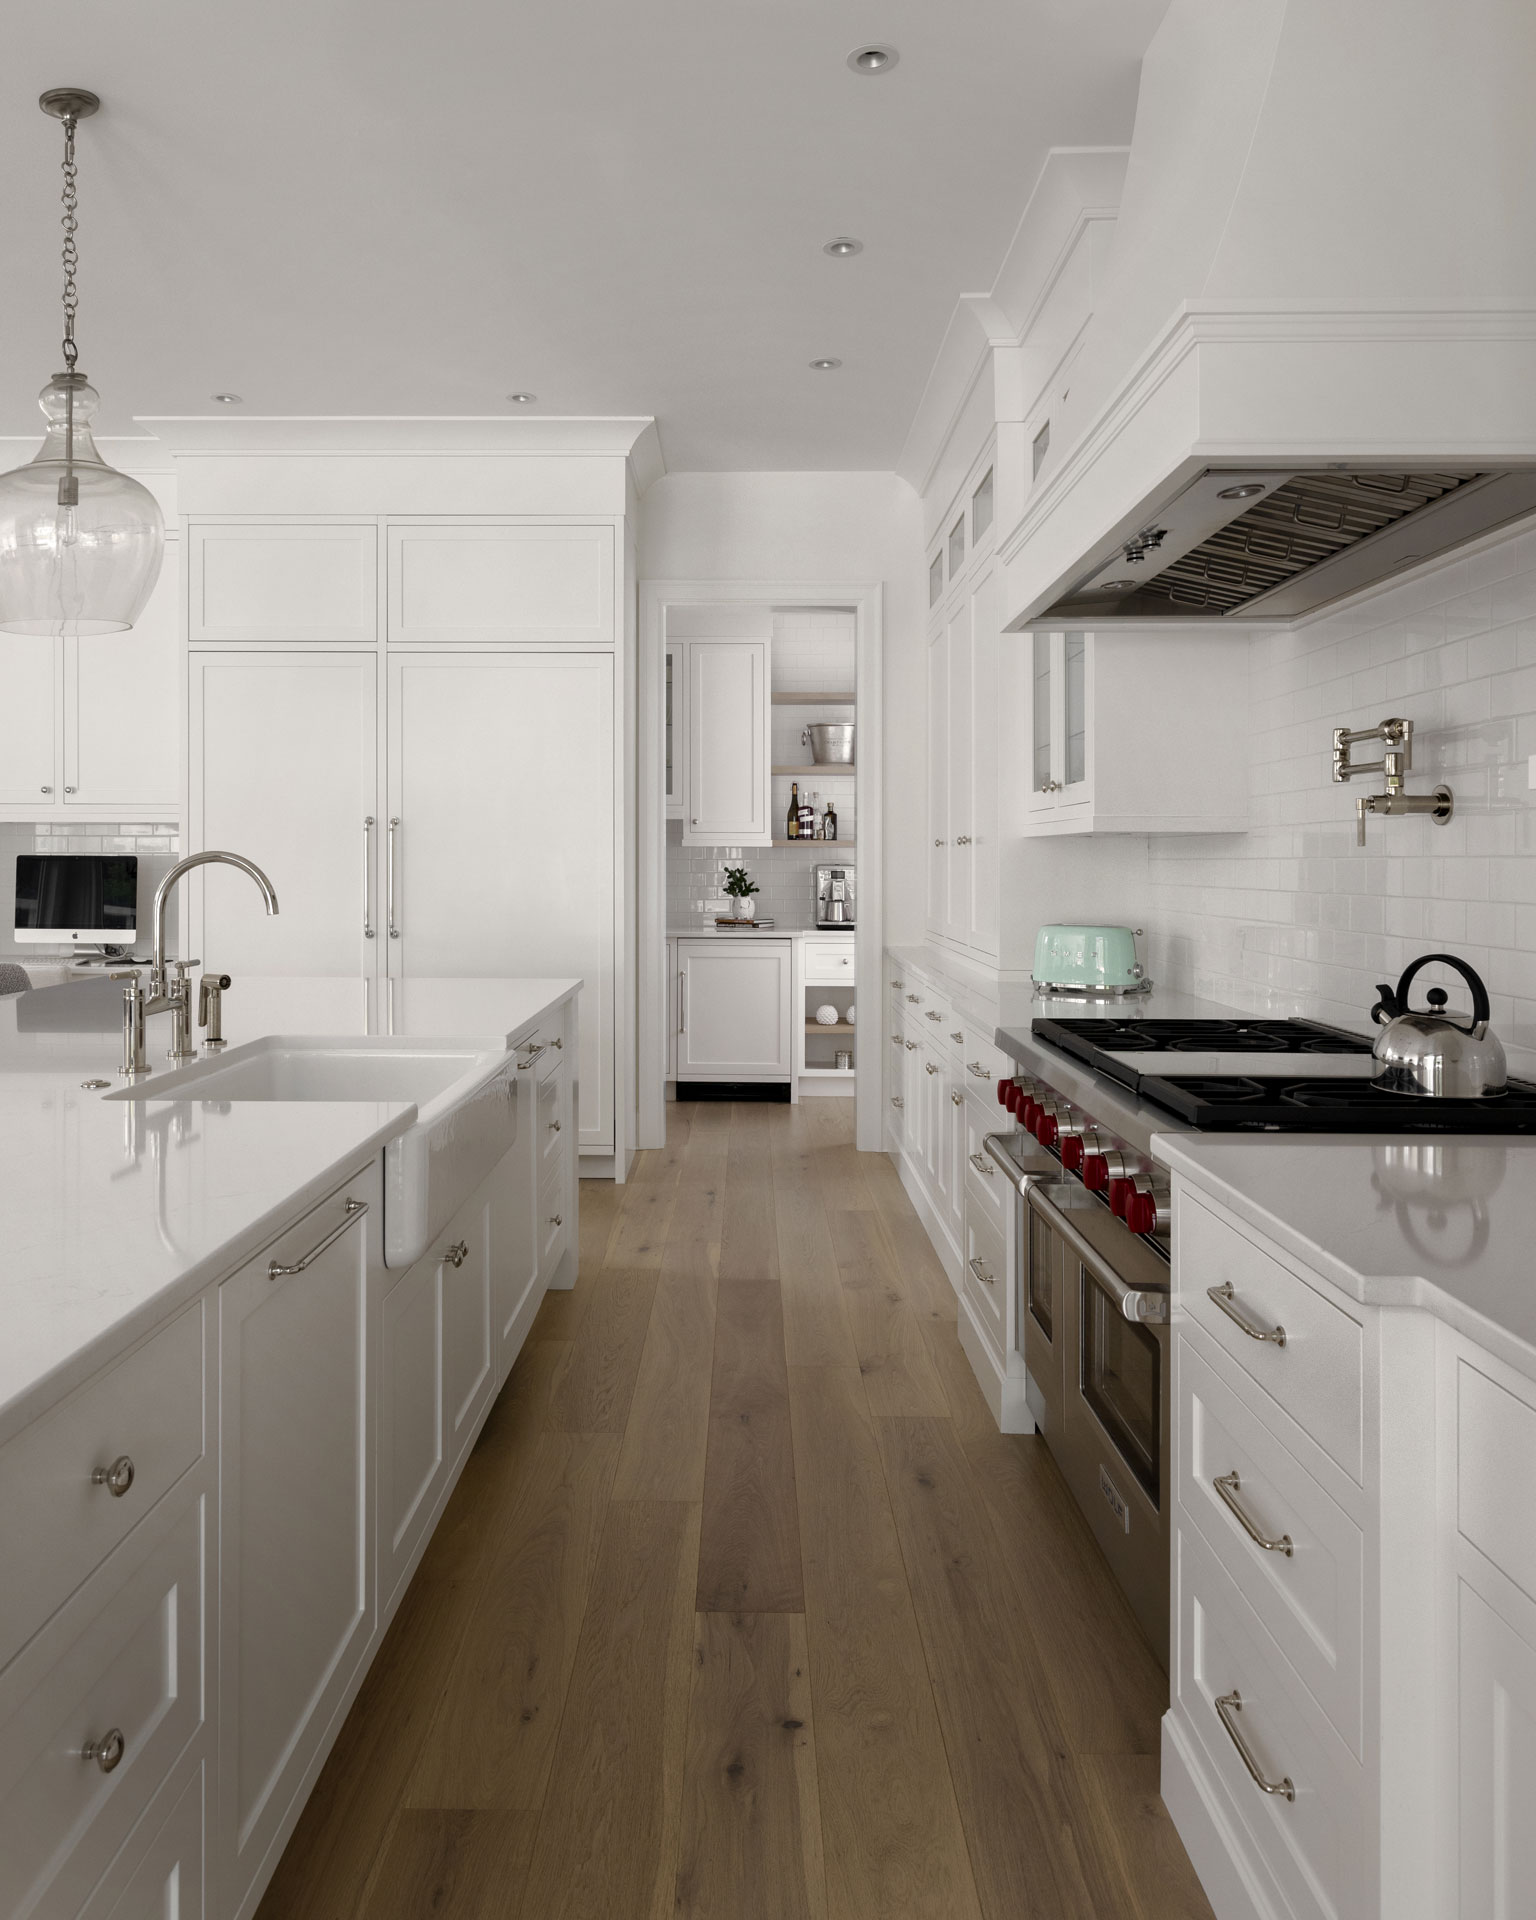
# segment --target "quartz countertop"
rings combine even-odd
[[[835,927],[759,927],[755,925],[726,928],[711,925],[700,927],[684,927],[668,929],[667,939],[717,938],[734,941],[761,939],[854,938],[857,927],[850,925]]]
[[[146,1102],[107,1101],[102,1094],[120,1085],[120,986],[99,979],[0,1000],[0,1428],[0,1443],[209,1284],[231,1271],[412,1123],[418,1109],[404,1102],[232,1102],[225,1106],[154,1098],[151,1080]],[[578,979],[398,981],[393,1031],[411,1038],[503,1037],[508,1045],[581,987]],[[238,975],[227,999],[225,1025],[232,1045],[273,1033],[366,1034],[367,984],[354,979],[264,980]],[[170,1023],[157,1015],[149,1023],[151,1058],[163,1054]],[[109,1089],[86,1088],[86,1079],[106,1079]]]
[[[1423,1308],[1536,1379],[1536,1140],[1514,1137],[1378,1137],[1346,1135],[1245,1138],[1182,1133],[1158,1135],[1152,1149],[1173,1172],[1354,1300],[1380,1308]]]

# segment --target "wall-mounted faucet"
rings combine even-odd
[[[174,865],[163,878],[154,896],[152,963],[146,992],[137,972],[118,972],[109,977],[127,980],[124,992],[124,1046],[122,1076],[131,1079],[150,1071],[146,1050],[146,1020],[154,1013],[169,1012],[173,1015],[172,1045],[168,1057],[175,1065],[195,1057],[192,1035],[190,972],[202,963],[196,959],[166,962],[166,911],[174,885],[187,873],[204,864],[228,864],[246,873],[261,891],[268,917],[280,912],[276,893],[266,875],[251,861],[235,853],[211,850],[191,855]],[[231,983],[228,974],[206,974],[199,983],[199,1023],[209,1029],[208,1044],[214,1051],[222,1047],[221,993]]]
[[[1357,730],[1333,729],[1332,780],[1341,784],[1359,775],[1384,774],[1384,791],[1357,797],[1357,846],[1366,846],[1366,815],[1428,815],[1438,824],[1447,824],[1453,813],[1453,792],[1443,783],[1425,795],[1410,795],[1404,791],[1405,777],[1412,767],[1413,721],[1403,718],[1387,718],[1374,727]],[[1362,763],[1351,760],[1351,748],[1359,743],[1380,741],[1384,750],[1380,760]]]

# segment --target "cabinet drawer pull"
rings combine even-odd
[[[967,835],[961,835],[956,838],[955,844],[958,846],[967,846],[971,844],[971,836]]]
[[[1229,1281],[1220,1286],[1207,1289],[1208,1298],[1249,1337],[1257,1341],[1273,1343],[1280,1347],[1286,1346],[1286,1333],[1282,1325],[1267,1329],[1250,1322],[1234,1305],[1234,1287]]]
[[[995,1169],[993,1163],[978,1152],[968,1155],[969,1164],[982,1174],[990,1179],[995,1177]]]
[[[959,1045],[963,1044],[964,1032],[952,1032],[949,1036],[953,1042]]]
[[[892,1107],[900,1111],[904,1106],[904,1099],[900,1096],[891,1096],[891,1103]]]
[[[558,1214],[549,1217],[548,1224],[556,1228],[563,1226],[563,1215]]]
[[[556,1050],[563,1051],[563,1037],[557,1035],[549,1044],[553,1046]]]
[[[125,1739],[121,1729],[113,1727],[99,1740],[87,1742],[80,1751],[80,1757],[87,1761],[95,1761],[102,1773],[112,1773],[124,1757],[125,1749]]]
[[[545,1045],[540,1043],[526,1043],[524,1050],[525,1056],[517,1061],[517,1071],[526,1070],[533,1065],[546,1049]]]
[[[368,1203],[350,1197],[345,1203],[345,1217],[296,1264],[282,1264],[274,1260],[269,1263],[269,1280],[295,1275],[303,1272],[369,1210]]]
[[[898,1046],[902,1045],[902,1037],[900,1033],[893,1033],[889,1036],[892,1043]]]
[[[925,1062],[925,1069],[926,1073],[931,1076],[935,1074],[939,1071],[938,1067],[932,1062]]]
[[[113,1497],[120,1498],[127,1494],[133,1483],[135,1475],[134,1463],[128,1455],[124,1454],[117,1457],[110,1466],[94,1468],[91,1475],[91,1485],[105,1486]]]
[[[549,1123],[549,1130],[554,1133],[559,1133],[562,1129],[560,1121],[557,1119]]]
[[[916,1005],[921,1005],[921,997],[915,994],[909,993],[905,996],[909,1003]]]
[[[937,1023],[941,1023],[942,1019],[942,1014],[936,1010],[931,1010],[924,1015],[932,1022]]]
[[[1265,1794],[1280,1796],[1293,1803],[1296,1797],[1293,1783],[1288,1776],[1276,1781],[1267,1780],[1257,1765],[1236,1724],[1235,1715],[1242,1710],[1243,1704],[1239,1691],[1235,1689],[1230,1693],[1215,1698],[1214,1705],[1219,1718],[1255,1785]]]
[[[967,1063],[966,1070],[974,1076],[984,1080],[992,1079],[991,1072],[979,1063]]]
[[[399,939],[400,932],[396,919],[395,861],[396,832],[401,823],[399,816],[389,817],[387,830],[386,888],[387,892],[387,931],[390,939]]]
[[[1238,1471],[1234,1469],[1231,1473],[1213,1478],[1212,1485],[1252,1542],[1263,1550],[1281,1552],[1289,1558],[1294,1555],[1294,1545],[1288,1533],[1277,1538],[1266,1537],[1253,1521],[1236,1497],[1242,1488]]]
[[[373,883],[372,848],[372,836],[376,818],[370,814],[364,818],[364,926],[363,931],[365,939],[374,939],[375,933],[372,921]]]
[[[460,1268],[468,1257],[469,1250],[466,1242],[462,1239],[446,1248],[444,1255],[444,1260],[455,1268]]]
[[[909,1051],[916,1050],[917,1044],[909,1039],[904,1041],[905,1049]]]
[[[903,980],[892,979],[891,985],[893,989],[899,991],[903,989],[905,984]]]
[[[952,1090],[950,1095],[953,1106],[959,1107],[963,1105],[963,1094],[957,1090]]]
[[[972,1257],[967,1263],[969,1269],[978,1281],[990,1287],[994,1284],[994,1277],[986,1269],[979,1257]]]

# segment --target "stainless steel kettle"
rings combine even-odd
[[[1490,1028],[1490,1004],[1483,981],[1469,965],[1449,954],[1427,954],[1416,959],[1403,972],[1395,988],[1381,983],[1371,1018],[1383,1026],[1374,1043],[1373,1083],[1387,1090],[1411,1095],[1447,1098],[1480,1098],[1502,1092],[1507,1083],[1507,1068],[1503,1047]],[[1415,1011],[1408,1006],[1409,988],[1421,969],[1436,962],[1451,967],[1467,981],[1472,993],[1472,1010],[1466,1025],[1445,1011],[1448,996],[1442,988],[1431,988],[1426,992],[1427,1010]]]

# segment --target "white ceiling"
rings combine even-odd
[[[34,105],[45,87],[79,83],[103,95],[103,112],[80,131],[81,364],[104,394],[103,431],[130,431],[132,415],[207,413],[212,391],[239,391],[250,414],[479,414],[501,411],[508,391],[531,388],[548,414],[655,414],[670,469],[881,469],[893,466],[958,293],[989,288],[1047,148],[1127,140],[1140,60],[1167,0],[571,0],[539,7],[484,0],[76,0],[8,10],[0,118],[0,433],[31,433],[37,389],[58,364],[58,129]],[[844,56],[870,39],[895,43],[901,64],[876,79],[850,74]],[[838,262],[820,249],[841,232],[863,239],[864,254]],[[805,364],[821,354],[843,359],[840,373],[816,375]]]

